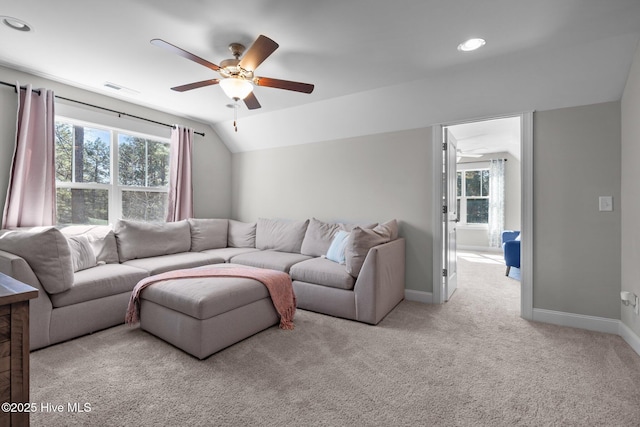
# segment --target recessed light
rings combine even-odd
[[[460,51],[465,52],[476,50],[485,45],[486,41],[484,39],[478,38],[472,38],[458,45],[457,49]]]
[[[8,27],[18,31],[27,32],[32,31],[32,27],[25,22],[19,19],[13,17],[7,16],[0,16],[2,18],[2,22]]]

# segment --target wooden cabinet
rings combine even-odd
[[[37,297],[38,290],[1,273],[0,273],[0,402],[13,404],[29,402],[29,300]],[[16,407],[17,411],[6,411],[5,404],[0,412],[0,426],[29,426],[29,413],[22,410],[21,406]]]

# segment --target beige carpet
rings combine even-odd
[[[299,310],[294,332],[271,328],[208,358],[202,362],[136,328],[121,326],[32,353],[31,401],[65,405],[69,402],[90,403],[90,413],[34,413],[30,419],[35,426],[78,425],[113,426],[137,425],[198,426],[244,425],[261,426],[430,426],[521,426],[640,426],[640,357],[618,336],[523,321],[519,316],[519,282],[504,276],[504,266],[487,257],[461,253],[460,284],[452,300],[441,307],[404,301],[376,327]]]

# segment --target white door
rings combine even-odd
[[[457,142],[449,130],[445,128],[443,147],[444,182],[446,186],[443,191],[444,195],[443,202],[443,258],[443,294],[446,302],[450,299],[457,287],[457,264],[456,241],[456,227],[459,220],[458,216],[457,197],[457,173],[456,168]]]

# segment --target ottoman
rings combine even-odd
[[[201,360],[214,353],[261,331],[279,323],[280,319],[274,307],[267,288],[261,283],[253,279],[228,277],[207,277],[203,278],[192,278],[172,279],[159,282],[145,289],[140,296],[140,328],[164,340]],[[235,267],[240,266],[233,264],[216,264],[217,268]]]

